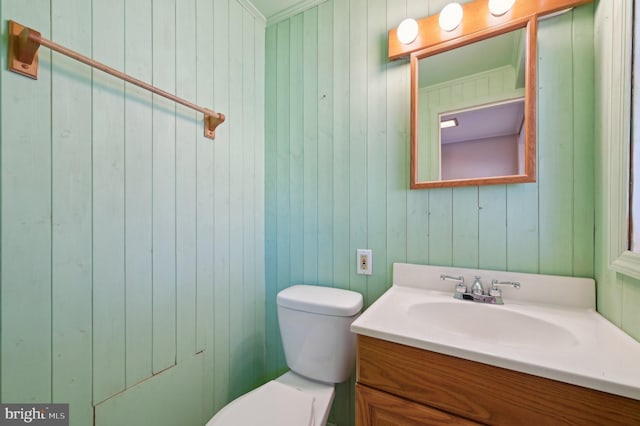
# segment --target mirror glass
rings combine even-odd
[[[440,170],[438,178],[444,180],[478,178],[493,176],[503,176],[524,174],[524,96],[502,101],[491,104],[477,106],[469,109],[439,113],[439,122]]]
[[[437,46],[412,55],[412,188],[422,188],[523,182],[535,182],[535,99],[527,99],[533,90],[535,71],[528,67],[528,41],[532,39],[526,27],[487,36],[482,40],[471,42],[463,40],[448,47]]]

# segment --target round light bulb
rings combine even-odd
[[[446,5],[442,10],[439,15],[439,24],[442,29],[447,32],[452,31],[457,28],[460,24],[462,20],[463,14],[463,7],[458,3],[454,2]]]
[[[500,16],[505,14],[511,9],[515,2],[515,0],[489,0],[489,9],[492,15],[496,16]]]
[[[417,21],[411,18],[407,18],[402,21],[399,25],[397,30],[397,34],[399,41],[403,44],[409,44],[413,42],[417,38],[419,30]]]

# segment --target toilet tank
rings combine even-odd
[[[278,293],[277,300],[280,331],[287,364],[293,372],[311,379],[327,383],[340,383],[348,379],[353,369],[355,357],[355,334],[350,332],[350,325],[360,314],[363,303],[362,295],[353,291],[320,286],[294,285]]]

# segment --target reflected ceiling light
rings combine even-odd
[[[406,45],[411,43],[417,38],[419,30],[417,21],[411,18],[407,18],[402,21],[399,25],[397,30],[397,34],[398,38],[401,43]]]
[[[515,0],[489,0],[489,9],[492,15],[496,16],[500,16],[506,13],[511,9],[515,2]]]
[[[458,126],[458,122],[456,118],[452,118],[454,119],[444,120],[440,122],[440,127],[441,129],[453,127],[457,127]]]
[[[462,20],[463,14],[463,7],[458,3],[454,2],[446,5],[442,10],[439,15],[439,24],[443,31],[451,31],[457,28],[460,24]]]

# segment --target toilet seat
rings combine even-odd
[[[293,387],[278,382],[274,380],[263,385],[235,400],[226,406],[209,421],[206,426],[233,426],[238,425],[249,426],[253,425],[294,426],[311,426],[315,425],[313,407],[314,397]]]

